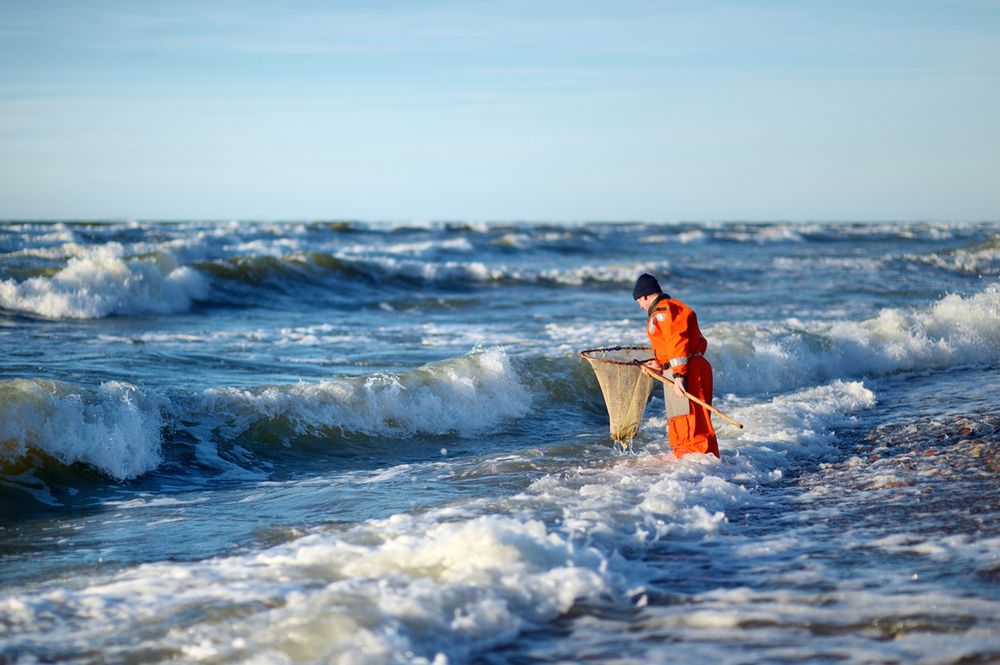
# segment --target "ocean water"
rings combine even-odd
[[[0,229],[0,663],[649,663],[985,663],[1000,659],[1000,225],[983,223],[840,224],[116,223],[7,223]],[[632,281],[644,270],[697,310],[715,370],[716,405],[747,425],[741,432],[717,420],[722,457],[672,458],[665,443],[662,394],[656,390],[632,454],[614,452],[600,391],[580,349],[644,342],[644,314],[630,299]]]

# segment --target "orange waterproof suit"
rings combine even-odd
[[[712,399],[712,367],[702,354],[707,350],[707,341],[700,332],[695,312],[684,303],[663,293],[649,307],[647,332],[657,361],[662,365],[665,377],[684,376],[687,392],[711,405]],[[686,399],[686,413],[682,402],[679,406],[672,387],[664,385],[667,411],[669,443],[677,458],[689,453],[711,453],[719,458],[719,450],[710,412],[702,406]]]

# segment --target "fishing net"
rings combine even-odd
[[[642,416],[653,386],[653,380],[643,373],[639,364],[654,357],[650,348],[639,346],[624,346],[581,351],[580,355],[588,361],[594,370],[603,393],[610,420],[610,432],[612,439],[626,448],[638,432]]]

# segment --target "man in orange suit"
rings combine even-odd
[[[632,296],[648,314],[647,333],[653,348],[655,358],[647,363],[653,368],[664,373],[665,378],[673,378],[674,387],[664,386],[670,446],[678,458],[690,453],[710,453],[719,458],[719,449],[710,411],[683,396],[685,391],[711,405],[712,398],[712,367],[703,355],[707,347],[707,341],[701,333],[695,312],[686,304],[663,293],[657,280],[650,274],[644,273],[637,279]]]

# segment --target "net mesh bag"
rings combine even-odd
[[[612,439],[626,448],[638,432],[642,416],[653,386],[653,380],[642,371],[638,363],[651,359],[653,355],[650,348],[639,346],[622,346],[581,351],[580,355],[588,361],[594,370],[604,397],[610,420],[610,432]]]

